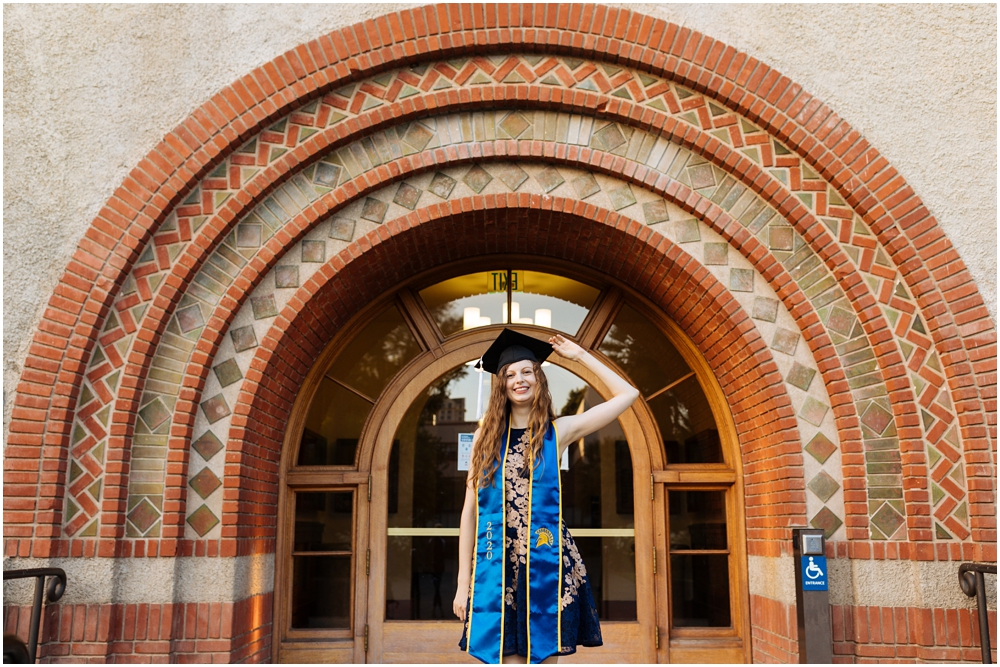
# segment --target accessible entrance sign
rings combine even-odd
[[[828,590],[827,565],[825,556],[814,555],[816,556],[801,556],[802,585],[804,591],[824,591]]]

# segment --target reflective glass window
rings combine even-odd
[[[359,438],[368,413],[381,391],[403,366],[419,353],[420,349],[398,310],[393,306],[377,317],[344,348],[321,381],[308,412],[299,450],[298,465],[353,465]]]
[[[353,520],[353,491],[335,491],[331,492],[300,492],[295,494],[295,521],[293,537],[291,627],[295,629],[350,629],[350,616],[352,581],[351,567]]]
[[[356,390],[374,400],[401,368],[420,352],[419,346],[397,309],[392,306],[376,318],[344,348],[328,371],[327,376]]]
[[[725,491],[700,491],[670,490],[669,495],[670,523],[670,546],[672,551],[685,550],[724,550],[728,549],[725,501]]]
[[[659,427],[664,444],[668,464],[691,463],[722,463],[723,459],[718,430],[708,401],[696,377],[692,375],[671,389],[661,392],[647,402]]]
[[[724,554],[673,554],[671,558],[671,588],[673,627],[729,627],[731,623],[728,556]]]
[[[670,490],[668,494],[672,613],[674,627],[729,627],[731,623],[729,591],[729,561],[725,490]]]
[[[355,453],[362,428],[372,404],[345,387],[327,378],[322,379],[308,414],[299,450],[298,465],[353,465]]]
[[[649,396],[689,374],[691,370],[680,354],[658,327],[630,306],[623,305],[599,349],[622,369],[645,397]]]
[[[386,615],[387,619],[450,619],[450,602],[454,598],[458,564],[458,535],[467,471],[459,468],[458,449],[459,433],[472,434],[476,428],[477,381],[484,382],[484,395],[488,395],[490,378],[462,365],[442,377],[410,406],[396,433],[389,471],[389,492]],[[583,557],[602,620],[635,620],[636,612],[633,481],[630,449],[618,421],[569,446],[563,459],[563,516]],[[557,415],[576,414],[603,400],[579,377],[551,363],[544,367]]]
[[[508,273],[505,268],[464,275],[438,283],[421,291],[420,296],[444,335],[449,336],[467,329],[494,324],[532,324],[575,335],[600,291],[570,278],[535,271],[511,270],[508,285]],[[508,314],[508,290],[511,302]]]

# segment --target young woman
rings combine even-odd
[[[505,329],[481,360],[484,369],[496,374],[486,414],[474,437],[465,501],[460,523],[458,587],[453,606],[455,614],[466,622],[460,647],[484,662],[540,662],[553,656],[575,653],[577,645],[600,646],[602,642],[599,623],[584,564],[573,540],[562,521],[559,466],[562,451],[570,444],[604,427],[624,412],[638,396],[638,390],[579,346],[560,335],[551,336],[548,343]],[[553,350],[561,356],[582,363],[612,391],[611,399],[580,414],[555,418],[547,382],[540,365]]]

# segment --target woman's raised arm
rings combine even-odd
[[[575,343],[557,334],[549,339],[556,353],[563,357],[580,362],[597,376],[612,392],[612,397],[603,403],[593,407],[581,414],[559,417],[555,421],[562,450],[569,443],[580,439],[600,429],[613,421],[632,405],[639,395],[639,391],[610,368],[599,361],[592,355]]]

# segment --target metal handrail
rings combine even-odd
[[[49,603],[57,601],[63,596],[67,583],[67,578],[64,570],[60,568],[34,568],[30,569],[3,571],[3,581],[26,578],[35,578],[34,600],[32,607],[27,650],[30,663],[35,663],[36,655],[44,590]],[[45,579],[52,576],[49,582],[46,592],[45,588]]]
[[[969,563],[962,563],[959,568],[958,574],[960,587],[968,597],[977,597],[982,664],[992,664],[991,643],[989,631],[988,615],[984,574],[997,574],[997,564]]]

